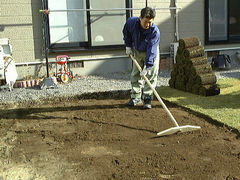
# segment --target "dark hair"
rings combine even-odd
[[[146,7],[142,9],[141,12],[141,18],[147,18],[151,19],[155,18],[156,14],[155,10],[149,7]]]

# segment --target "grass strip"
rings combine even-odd
[[[215,96],[208,96],[206,97],[182,91],[172,88],[164,86],[162,87],[158,87],[157,90],[159,94],[162,98],[179,105],[190,109],[194,111],[199,112],[208,116],[213,119],[240,130],[240,79],[232,78],[219,79],[217,83],[221,90],[220,94]]]

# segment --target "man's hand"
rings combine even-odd
[[[140,76],[143,76],[149,74],[147,75],[151,75],[151,71],[152,67],[150,67],[146,68],[146,65],[145,65],[142,71],[141,73],[140,71]]]
[[[132,49],[131,47],[126,47],[126,53],[129,57],[130,54],[133,54]]]

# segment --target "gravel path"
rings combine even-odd
[[[11,104],[16,104],[16,106],[20,104],[35,102],[39,102],[44,99],[59,98],[69,98],[73,97],[87,93],[102,92],[109,91],[130,90],[131,86],[130,85],[130,73],[115,73],[113,74],[109,74],[105,76],[92,76],[78,77],[74,79],[71,83],[63,84],[58,83],[58,88],[43,89],[37,88],[16,88],[10,92],[6,90],[0,90],[0,104],[4,105]],[[225,71],[217,71],[215,72],[217,79],[224,78],[228,78],[233,77],[240,78],[240,68],[236,68],[231,70]],[[159,74],[157,86],[168,86],[168,82],[170,78],[170,72],[166,72],[162,71]]]

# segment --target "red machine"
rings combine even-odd
[[[56,56],[56,76],[57,80],[62,82],[65,83],[72,79],[73,78],[73,74],[71,70],[70,69],[69,61],[70,57],[66,55],[58,55],[60,56]]]

